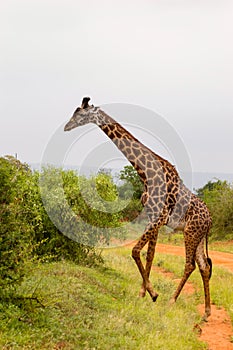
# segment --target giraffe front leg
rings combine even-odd
[[[151,269],[154,257],[156,244],[157,240],[157,232],[156,230],[152,238],[149,240],[148,245],[146,260],[146,265],[145,270],[148,280],[149,278]],[[143,282],[139,294],[139,296],[144,297],[146,293],[146,288],[144,284]]]
[[[138,242],[135,246],[132,251],[132,256],[136,263],[143,280],[142,286],[140,291],[139,296],[144,297],[147,290],[150,295],[153,301],[156,301],[158,294],[154,291],[151,283],[149,280],[149,274],[153,258],[153,256],[151,262],[148,257],[147,263],[146,266],[147,264],[146,270],[143,266],[142,261],[141,263],[140,253],[142,249],[150,238],[149,234],[145,233]],[[154,255],[154,252],[155,246],[156,240],[154,244],[150,243],[150,248]]]

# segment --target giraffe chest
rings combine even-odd
[[[154,221],[158,218],[161,218],[162,222],[172,228],[180,227],[184,225],[185,220],[185,216],[189,207],[191,195],[191,192],[183,185],[182,181],[178,178],[173,178],[171,177],[162,183],[158,183],[157,181],[149,183],[147,190],[142,197],[142,202],[145,207],[147,212],[150,219]]]

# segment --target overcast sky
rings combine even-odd
[[[189,154],[194,171],[233,173],[233,44],[233,2],[225,0],[183,0],[125,1],[31,0],[9,0],[0,2],[0,86],[1,92],[0,115],[1,119],[0,138],[0,149],[1,155],[17,153],[20,160],[31,163],[40,162],[45,148],[54,133],[61,124],[66,122],[85,95],[92,97],[92,103],[96,105],[110,104],[114,102],[135,104],[153,110],[164,118],[176,131],[182,139]]]

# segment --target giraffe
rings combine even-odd
[[[148,219],[148,223],[142,235],[132,250],[132,256],[135,261],[142,278],[142,283],[139,296],[144,297],[147,291],[154,302],[159,295],[154,290],[149,278],[155,251],[158,234],[158,230],[161,226],[165,225],[175,230],[182,230],[184,233],[184,239],[186,258],[184,272],[183,276],[171,300],[171,303],[175,302],[187,280],[196,267],[196,262],[202,278],[205,298],[205,313],[202,319],[207,320],[211,313],[209,284],[212,268],[212,262],[208,255],[208,234],[211,227],[212,220],[208,209],[204,202],[195,195],[185,186],[180,178],[176,169],[172,164],[155,153],[138,140],[116,121],[108,115],[99,107],[89,104],[90,97],[84,97],[81,106],[74,111],[73,115],[64,128],[65,131],[69,131],[77,127],[90,123],[96,124],[111,140],[133,166],[136,170],[144,186],[144,191],[141,198],[142,205],[145,207]],[[140,254],[141,250],[148,243],[145,266],[141,261]]]

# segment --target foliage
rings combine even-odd
[[[145,217],[145,215],[140,215],[143,209],[141,201],[141,197],[143,192],[143,185],[138,174],[132,165],[126,165],[124,169],[120,171],[119,178],[124,183],[118,186],[119,197],[129,201],[128,202],[127,206],[123,209],[122,213],[122,217],[124,221],[132,221],[139,217],[139,220],[143,220]]]
[[[55,260],[62,259],[69,259],[78,263],[84,262],[86,263],[88,259],[89,253],[94,256],[94,248],[91,246],[85,245],[78,239],[81,232],[75,234],[74,230],[75,226],[75,215],[69,207],[65,198],[62,180],[62,171],[55,168],[44,168],[40,175],[40,191],[43,203],[43,209],[41,213],[43,224],[43,230],[38,233],[37,238],[45,242],[38,253],[41,254],[48,253],[53,256]],[[74,187],[73,192],[76,193],[76,188]]]
[[[31,171],[26,165],[21,163],[12,157],[0,158],[0,248],[0,283],[1,289],[7,285],[13,285],[21,281],[26,271],[27,262],[32,258],[33,242],[35,235],[34,227],[40,224],[38,221],[36,203],[32,207],[28,204],[34,196],[34,185]]]
[[[36,260],[50,260],[69,259],[75,262],[91,265],[102,261],[101,254],[93,247],[100,242],[108,243],[112,235],[121,236],[123,232],[121,228],[120,217],[116,207],[113,211],[110,204],[116,205],[117,190],[110,176],[103,174],[88,179],[78,176],[72,171],[65,171],[54,168],[43,169],[41,173],[31,171],[27,165],[22,163],[13,157],[9,156],[0,158],[0,283],[1,288],[20,283],[29,268],[29,264]]]
[[[225,181],[218,180],[214,182],[209,181],[203,188],[197,190],[197,194],[202,198],[207,205],[211,213],[213,220],[212,235],[214,239],[224,240],[233,238],[233,186]]]
[[[214,181],[208,181],[202,188],[196,189],[196,192],[198,196],[204,200],[206,192],[207,193],[211,193],[217,189],[218,190],[222,188],[227,188],[228,186],[228,185],[227,181],[222,181],[217,179]]]
[[[122,235],[120,220],[120,215],[117,210],[112,210],[111,205],[112,201],[114,207],[114,202],[117,196],[116,188],[111,179],[108,175],[100,174],[95,177],[87,178],[82,176],[78,176],[73,170],[65,171],[54,168],[48,168],[43,170],[41,177],[40,186],[44,205],[50,217],[57,228],[66,236],[72,239],[73,241],[78,242],[87,247],[95,246],[99,244],[108,244],[110,237]]]
[[[120,180],[124,181],[123,185],[120,186],[118,190],[119,190],[119,195],[123,198],[129,198],[133,197],[133,199],[140,199],[143,192],[143,185],[137,172],[134,168],[134,167],[130,165],[126,165],[123,170],[120,171],[119,178]]]

